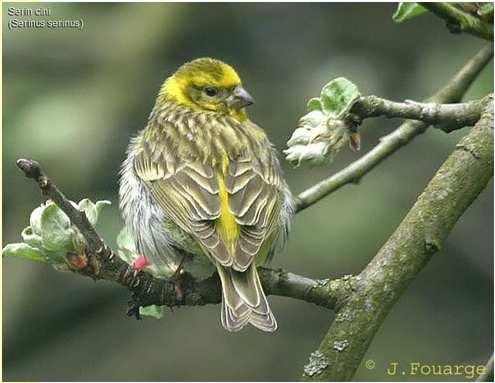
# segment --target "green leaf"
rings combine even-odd
[[[318,110],[321,111],[322,109],[322,104],[320,99],[318,98],[311,98],[307,103],[307,109],[310,111]]]
[[[41,217],[41,235],[43,247],[49,251],[58,252],[70,250],[73,250],[72,241],[72,236],[74,232],[71,227],[69,218],[53,203],[46,206],[43,211]]]
[[[95,205],[90,199],[86,198],[79,202],[78,206],[79,210],[84,211],[90,223],[94,226],[98,220],[99,214],[104,207],[110,205],[112,202],[104,200],[102,201],[97,201]]]
[[[494,9],[494,5],[492,2],[488,2],[482,4],[479,9],[479,13],[482,14],[493,13]]]
[[[21,236],[24,242],[32,246],[37,248],[41,248],[42,246],[42,240],[41,236],[34,233],[31,226],[28,226],[22,231]]]
[[[47,261],[40,250],[25,243],[12,243],[14,244],[9,244],[4,247],[2,251],[2,257],[10,256],[29,259],[31,260],[44,262]]]
[[[55,251],[50,251],[45,249],[41,249],[42,252],[46,261],[47,262],[53,265],[56,265],[65,264],[65,256],[67,252],[67,251],[63,249]]]
[[[33,210],[30,216],[30,226],[32,229],[34,234],[41,235],[41,216],[43,211],[45,207],[45,205],[43,204]]]
[[[484,16],[493,14],[494,12],[494,4],[491,2],[487,2],[489,3],[483,3],[480,7],[478,11],[478,13],[480,16]]]
[[[111,204],[111,202],[107,200],[100,200],[102,201],[97,201],[95,205],[97,216],[98,219],[100,213],[103,209],[106,206],[110,206]]]
[[[71,223],[67,215],[51,200],[34,209],[30,216],[30,225],[23,230],[21,235],[25,243],[9,245],[4,249],[4,254],[15,255],[30,259],[39,260],[43,260],[52,264],[59,265],[64,264],[65,254],[69,251],[75,251],[80,252],[84,246],[85,242],[82,236]],[[69,201],[74,208],[82,210],[85,212],[91,224],[96,224],[99,214],[104,207],[112,204],[108,201],[99,201],[95,204],[88,199],[82,199],[79,204]]]
[[[360,96],[360,92],[355,84],[343,77],[339,77],[331,81],[323,87],[320,98],[323,105],[324,112],[330,115],[331,118],[338,119],[348,112],[354,103]]]
[[[425,8],[419,4],[414,2],[409,3],[405,2],[400,2],[395,13],[394,13],[392,17],[395,23],[401,23],[408,20],[413,18],[427,11]]]
[[[140,314],[145,316],[149,316],[153,317],[157,319],[161,319],[162,318],[164,314],[164,310],[163,306],[152,305],[144,307],[140,307],[139,310]]]
[[[116,240],[118,248],[118,253],[119,257],[127,263],[132,264],[134,259],[136,256],[136,252],[133,240],[127,227],[124,227],[119,233]]]
[[[79,210],[84,211],[89,221],[93,226],[96,224],[97,218],[97,212],[95,206],[92,202],[92,201],[87,198],[81,200],[78,205]]]

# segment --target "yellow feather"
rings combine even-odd
[[[210,110],[219,111],[225,107],[221,104],[217,104],[213,103],[209,104],[204,102],[200,105],[192,100],[188,93],[188,89],[192,86],[200,87],[207,86],[214,86],[219,88],[230,89],[242,83],[235,70],[229,65],[218,60],[207,58],[192,61],[183,65],[171,76],[161,86],[157,100],[158,103],[162,104],[169,100],[189,107],[194,110],[199,111]],[[247,120],[247,115],[244,109],[240,110],[232,108],[226,108],[224,111],[234,118],[241,122]]]
[[[218,231],[224,243],[230,251],[234,251],[235,246],[239,233],[239,226],[236,221],[234,216],[231,212],[229,206],[229,195],[226,188],[224,180],[224,175],[226,172],[228,164],[228,157],[224,157],[222,161],[222,171],[217,174],[217,178],[219,189],[220,211],[220,216],[216,223]]]
[[[164,102],[165,98],[169,97],[179,104],[185,105],[190,107],[195,110],[202,110],[198,105],[193,102],[190,98],[186,96],[185,89],[187,86],[187,81],[184,79],[179,79],[174,76],[172,76],[165,81],[160,90],[158,98],[159,102]]]

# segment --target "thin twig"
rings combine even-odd
[[[474,16],[458,8],[454,5],[449,3],[433,2],[420,3],[423,6],[436,15],[446,21],[447,28],[453,33],[465,32],[490,41],[493,41],[493,25],[489,24]]]
[[[424,132],[428,125],[424,123],[416,121],[406,121],[394,131],[381,139],[379,144],[363,156],[340,171],[312,186],[298,195],[297,199],[296,210],[300,211],[312,205],[321,199],[349,183],[357,183],[363,176],[369,172],[385,159],[416,137]],[[430,102],[440,103],[459,102],[466,91],[481,71],[493,57],[493,48],[491,44],[483,48],[471,59],[467,62],[461,70],[454,75],[444,87],[428,100]]]

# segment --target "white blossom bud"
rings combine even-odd
[[[297,167],[303,162],[313,165],[317,165],[330,162],[343,146],[349,142],[349,131],[344,122],[328,118],[325,114],[320,111],[316,110],[308,113],[299,120],[298,126],[287,143],[288,149],[284,150],[287,160]]]

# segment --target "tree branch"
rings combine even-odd
[[[345,185],[351,183],[358,183],[361,178],[389,156],[416,137],[425,131],[428,125],[422,122],[414,121],[406,121],[394,131],[381,139],[379,144],[366,154],[340,171],[312,186],[298,195],[296,202],[296,210],[300,211],[312,205],[321,199]],[[447,84],[434,95],[428,99],[429,102],[442,103],[458,102],[481,71],[493,57],[493,48],[491,44],[486,46],[482,49],[471,59],[449,80]]]
[[[304,375],[303,380],[326,381],[346,381],[352,379],[375,334],[385,319],[388,313],[410,283],[424,267],[435,253],[440,250],[445,240],[457,221],[485,187],[493,174],[493,99],[487,106],[481,118],[468,135],[461,140],[454,151],[440,168],[412,208],[396,230],[365,269],[356,278],[356,290],[341,308],[320,345],[318,351],[328,367],[309,376]]]
[[[493,41],[493,25],[489,24],[474,16],[458,8],[454,5],[449,3],[441,3],[428,2],[420,4],[439,17],[445,20],[448,28],[450,32],[455,33],[466,32],[489,41]]]
[[[454,130],[473,125],[479,120],[484,106],[488,100],[488,96],[482,99],[463,103],[441,104],[429,102],[430,103],[424,103],[407,100],[402,103],[388,100],[372,95],[359,98],[353,106],[350,112],[361,120],[366,118],[382,116],[388,118],[399,118],[417,120],[432,125],[448,133]]]
[[[116,282],[128,288],[133,294],[129,314],[138,315],[139,306],[158,305],[176,306],[187,305],[201,305],[219,303],[221,299],[221,291],[219,279],[216,274],[202,281],[197,282],[194,278],[186,274],[181,282],[183,294],[177,295],[175,283],[171,280],[154,278],[150,273],[136,270],[118,257],[112,249],[107,246],[87,219],[85,213],[75,208],[58,188],[44,173],[39,163],[33,160],[19,159],[17,165],[27,177],[36,181],[43,194],[52,200],[69,218],[87,241],[87,249],[84,255],[68,254],[67,259],[69,265],[74,272],[90,277],[96,280],[106,280]],[[289,297],[302,300],[328,308],[332,308],[339,304],[353,289],[353,279],[349,276],[334,280],[315,280],[281,270],[274,270],[266,268],[260,268],[260,278],[267,294]],[[84,257],[84,263],[73,257]]]

